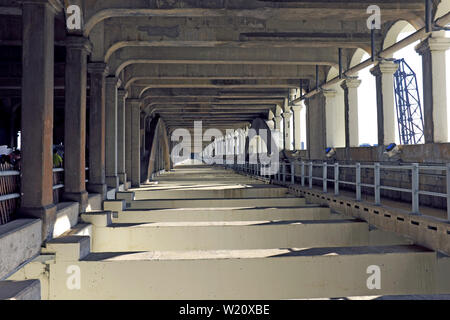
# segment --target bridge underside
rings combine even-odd
[[[87,299],[292,299],[389,296],[434,297],[450,293],[450,165],[450,151],[446,77],[450,2],[415,0],[352,1],[330,0],[307,1],[101,0],[0,0],[0,144],[16,149],[12,164],[0,164],[0,298]],[[422,60],[424,144],[387,147],[396,141],[394,75],[399,65],[393,62],[394,53],[411,45]],[[361,147],[360,135],[368,121],[361,104],[361,74],[369,70],[375,82],[371,91],[376,111],[373,147]],[[411,35],[399,41],[406,29]]]

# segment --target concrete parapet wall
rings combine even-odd
[[[4,225],[0,226],[0,279],[3,279],[13,272],[21,265],[25,263],[37,255],[41,247],[41,239],[42,221],[38,219],[19,219]]]
[[[395,232],[412,240],[416,244],[450,255],[450,225],[446,222],[430,217],[424,216],[412,215],[402,210],[383,206],[377,206],[373,204],[365,202],[359,202],[343,197],[323,193],[319,191],[297,186],[290,186],[291,192],[297,195],[305,197],[308,202],[321,204],[330,206],[331,209],[348,216],[362,219],[374,226],[383,230]]]

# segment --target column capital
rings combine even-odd
[[[450,47],[450,38],[442,37],[436,37],[430,36],[432,37],[429,37],[425,40],[419,43],[415,48],[416,52],[420,55],[424,55],[426,53],[430,51],[445,51],[449,49]]]
[[[57,0],[19,0],[18,2],[23,5],[23,4],[40,5],[47,5],[56,13],[58,13],[62,11],[63,10],[63,6],[61,2]]]
[[[91,62],[93,63],[88,63],[88,72],[92,74],[101,74],[105,76],[109,73],[109,68],[106,63],[100,62]]]
[[[303,109],[303,105],[299,104],[295,104],[297,105],[292,105],[291,110],[294,112],[299,112]]]
[[[284,112],[282,115],[283,119],[288,120],[292,117],[292,113],[288,112]]]
[[[337,93],[336,90],[326,89],[328,90],[322,90],[322,93],[326,99],[331,99],[335,97]]]
[[[65,44],[67,49],[79,50],[83,50],[90,54],[92,51],[92,43],[86,38],[82,36],[69,35],[66,37]]]
[[[359,87],[361,83],[361,79],[360,81],[357,77],[349,77],[343,81],[341,85],[342,88],[345,89],[351,89],[349,88],[355,89]]]
[[[370,70],[371,74],[375,76],[388,75],[393,75],[398,69],[399,65],[392,61],[391,61],[385,60],[387,61],[382,61],[380,62]]]

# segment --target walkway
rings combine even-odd
[[[290,195],[287,188],[266,184],[221,168],[204,166],[183,166],[161,176],[153,183],[117,195],[118,200],[104,202],[105,209],[113,211],[87,213],[82,215],[84,222],[92,224],[91,237],[71,234],[50,241],[44,251],[55,255],[42,256],[34,264],[49,264],[49,286],[43,287],[43,298],[56,299],[291,299],[403,295],[430,295],[439,293],[438,283],[442,283],[442,259],[438,260],[435,252],[413,245],[407,240],[390,233],[370,229],[367,223],[359,220],[347,219],[325,207],[306,203],[305,199]],[[68,270],[79,270],[80,286],[75,290],[66,284],[71,274]],[[380,278],[370,278],[375,269],[375,277],[380,270]],[[86,223],[78,229],[86,228]]]

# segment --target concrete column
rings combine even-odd
[[[90,96],[90,112],[89,127],[90,131],[89,138],[89,182],[87,188],[89,192],[98,193],[102,195],[103,199],[106,199],[107,186],[105,176],[105,77],[108,71],[108,66],[104,63],[91,63],[87,65],[91,77]]]
[[[133,188],[136,188],[140,186],[140,165],[141,163],[140,154],[141,128],[140,130],[141,118],[141,101],[138,99],[127,99],[127,108],[131,109],[130,126],[130,138],[131,136],[130,146],[131,162],[130,160],[131,170],[131,183]]]
[[[117,118],[117,164],[117,170],[120,184],[126,185],[127,180],[126,167],[126,142],[125,144],[126,138],[126,115],[125,111],[126,109],[125,104],[125,100],[128,94],[126,90],[120,89],[119,88],[117,102],[118,100],[117,109],[118,113]]]
[[[361,83],[361,81],[355,77],[351,77],[346,79],[341,85],[344,90],[345,114],[345,121],[346,143],[346,147],[358,147],[359,145],[358,107],[358,92],[357,90]]]
[[[326,131],[326,147],[335,147],[335,130],[336,132],[335,123],[335,114],[336,104],[335,106],[336,91],[332,90],[325,90],[322,92],[325,98],[325,109]]]
[[[281,115],[278,115],[273,118],[275,130],[279,132],[280,134],[279,133],[278,149],[281,150],[283,146],[283,142],[284,138],[281,134],[281,130],[282,122],[283,119]]]
[[[51,237],[56,217],[56,207],[53,203],[53,175],[52,170],[53,166],[52,155],[53,136],[54,78],[54,24],[55,14],[62,9],[58,1],[23,1],[22,19],[23,23],[23,46],[22,57],[23,67],[22,90],[22,168],[21,203],[20,216],[41,218],[42,222],[42,237],[44,241]]]
[[[423,74],[424,129],[425,143],[433,143],[448,142],[447,92],[446,83],[446,52],[450,47],[450,38],[445,38],[445,32],[442,31],[438,32],[433,32],[431,36],[421,43],[416,48],[417,52],[422,56]]]
[[[65,200],[74,201],[80,203],[80,212],[85,212],[88,200],[88,194],[86,191],[86,161],[85,157],[86,153],[86,93],[87,71],[87,56],[91,52],[92,46],[86,38],[77,36],[67,36],[66,41],[65,96],[65,132],[64,141],[65,147],[64,172],[65,178],[64,182],[65,186],[63,196]]]
[[[378,63],[378,65],[371,69],[371,73],[376,77],[377,103],[378,136],[378,145],[386,145],[395,142],[396,118],[395,104],[394,85],[393,75],[398,70],[398,65],[391,61],[383,61]]]
[[[117,87],[119,79],[115,77],[107,77],[105,80],[105,98],[106,120],[106,140],[105,144],[106,148],[106,183],[108,187],[118,189],[119,183],[119,179],[117,173],[117,158],[118,154],[117,149],[117,113]]]
[[[284,149],[287,150],[291,150],[291,139],[290,124],[290,120],[292,116],[293,115],[289,112],[284,112],[282,115],[282,116],[284,120]]]
[[[132,139],[131,140],[132,112],[131,104],[128,98],[125,101],[125,167],[127,178],[128,179],[130,179],[132,171],[131,153]]]
[[[302,140],[301,133],[301,116],[302,106],[300,105],[293,105],[291,109],[293,114],[294,120],[294,149],[297,150],[301,150],[301,138]]]

